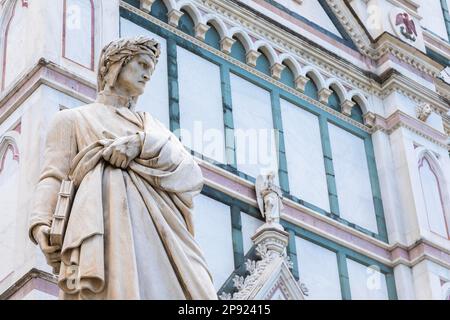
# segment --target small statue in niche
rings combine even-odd
[[[259,175],[256,180],[256,186],[255,184],[258,205],[262,215],[266,220],[266,224],[270,224],[272,225],[279,226],[281,212],[283,208],[282,199],[282,193],[280,187],[276,185],[275,180],[275,173],[272,171],[267,174],[263,175]]]

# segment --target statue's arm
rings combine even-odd
[[[77,150],[74,122],[71,116],[72,114],[70,110],[60,111],[54,118],[50,124],[45,144],[43,163],[39,180],[35,191],[33,204],[29,224],[29,235],[31,240],[35,243],[37,242],[33,235],[34,228],[41,225],[50,226],[62,180],[67,179],[71,163],[76,154]]]
[[[154,169],[157,169],[159,173],[152,172],[152,176],[147,179],[153,184],[162,189],[169,192],[178,194],[181,199],[190,207],[192,204],[192,198],[201,191],[203,184],[203,176],[199,166],[191,154],[188,153],[182,144],[175,135],[166,129],[162,130],[154,130],[149,132],[141,133],[142,147],[141,153],[139,157],[140,160],[148,160],[149,165]]]

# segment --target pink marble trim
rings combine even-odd
[[[54,283],[45,280],[40,278],[32,278],[9,298],[9,300],[21,300],[25,298],[28,294],[34,290],[37,290],[53,296],[58,297],[59,295],[59,287]]]
[[[450,265],[450,254],[423,242],[422,242],[410,249],[409,254],[411,262],[412,261],[422,258],[424,256],[434,257],[435,258],[446,263],[446,264]]]
[[[399,59],[391,53],[389,52],[381,56],[377,61],[377,67],[388,61],[391,61],[399,65],[418,76],[419,77],[431,83],[433,83],[433,78],[425,72],[419,70],[413,67],[412,65],[405,62]]]
[[[324,233],[329,234],[341,240],[354,245],[364,250],[368,251],[388,260],[391,260],[391,256],[389,250],[381,247],[363,238],[359,237],[325,221],[313,216],[306,212],[294,208],[287,204],[285,204],[284,213],[289,216],[310,226],[318,229]],[[255,201],[256,201],[256,194],[254,188],[243,185],[236,181],[231,180],[201,165],[201,167],[204,177],[208,180],[218,184],[240,195],[245,196]]]
[[[438,48],[450,56],[450,49],[448,45],[444,45],[443,42],[431,37],[430,35],[424,32],[423,35],[425,42],[429,43],[434,46]]]
[[[431,127],[425,123],[419,120],[414,118],[407,114],[399,110],[390,115],[387,119],[377,115],[376,118],[376,126],[381,128],[387,131],[389,131],[401,124],[404,124],[414,129],[419,131],[443,144],[446,144],[447,136],[443,133]]]
[[[20,88],[19,89],[6,94],[0,102],[0,117],[8,113],[10,109],[14,108],[14,106],[28,96],[32,88],[46,80],[56,82],[68,88],[84,95],[94,100],[96,96],[96,89],[89,86],[84,83],[65,74],[60,70],[49,68],[44,62],[40,62],[38,66],[24,79],[22,84],[19,83],[16,87]]]

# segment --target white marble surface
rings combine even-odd
[[[281,100],[281,107],[287,162],[289,177],[289,185],[291,194],[327,211],[330,209],[329,204],[328,193],[322,148],[318,118],[314,115],[295,105],[284,100]]]
[[[91,7],[91,0],[67,0],[66,4],[65,21],[66,22],[65,29],[65,57],[73,61],[90,69],[92,64],[92,20],[92,16],[94,13]]]
[[[5,278],[8,274],[14,270],[15,235],[18,194],[19,162],[13,159],[13,154],[11,150],[8,150],[5,155],[4,159],[0,158],[0,170],[3,162],[3,168],[0,172],[0,213],[1,217],[0,222],[0,257],[1,261],[0,266],[0,281]]]
[[[183,144],[196,151],[206,156],[222,163],[225,163],[224,149],[224,131],[223,108],[221,86],[220,67],[178,46],[177,50],[180,108],[180,116],[181,136]]]
[[[150,80],[147,84],[144,94],[140,96],[137,104],[136,109],[148,112],[163,123],[168,128],[170,127],[169,116],[168,80],[167,67],[167,47],[165,39],[137,25],[126,19],[120,18],[121,28],[121,37],[130,37],[140,35],[146,35],[158,41],[161,46],[161,54],[154,72]]]
[[[231,73],[231,84],[234,125],[236,138],[237,166],[239,170],[255,178],[262,172],[272,170],[278,172],[278,164],[276,144],[273,129],[273,124],[270,93],[246,80]]]
[[[318,1],[310,1],[312,0],[302,1],[302,4],[298,4],[296,1],[288,0],[275,0],[290,10],[296,13],[317,24],[328,31],[340,37],[342,37],[334,24]]]
[[[444,215],[442,198],[437,179],[429,164],[428,160],[424,159],[422,165],[419,170],[422,187],[422,191],[425,204],[429,227],[430,231],[436,233],[444,238],[448,238],[448,231],[446,227],[445,215]]]
[[[8,32],[7,45],[4,54],[6,55],[6,59],[4,79],[4,87],[7,87],[20,77],[28,66],[26,58],[28,53],[24,53],[22,50],[27,47],[28,38],[27,21],[27,12],[22,6],[20,1],[16,1],[15,13],[11,20]]]
[[[264,221],[258,219],[243,212],[241,212],[241,218],[242,230],[243,240],[244,254],[248,254],[247,253],[253,245],[251,238],[255,233],[257,229],[258,228],[264,224]]]
[[[294,238],[296,242],[297,260],[298,258],[300,281],[306,284],[309,291],[308,299],[319,300],[341,300],[341,295],[340,282],[339,277],[336,254],[331,251],[299,237]]]
[[[378,232],[372,194],[369,174],[366,154],[363,140],[356,136],[334,125],[329,123],[330,143],[331,141],[333,163],[335,173],[340,213],[340,217],[376,233]]]
[[[388,298],[386,279],[385,275],[380,272],[375,268],[367,267],[350,259],[346,259],[348,271],[352,300],[387,300]]]
[[[203,195],[199,195],[195,200],[194,216],[195,232],[195,238],[203,252],[213,277],[214,285],[217,291],[219,289],[234,270],[234,259],[232,243],[231,220],[231,216],[230,207]]]
[[[449,40],[444,18],[441,4],[441,0],[419,0],[420,8],[419,6],[418,13],[422,16],[421,25],[435,34],[437,34],[439,37],[448,41]]]

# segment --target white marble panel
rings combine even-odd
[[[376,233],[378,232],[369,173],[364,143],[362,139],[332,124],[329,124],[330,142],[331,142],[333,162],[336,180],[336,185],[339,203],[340,216],[349,221]]]
[[[278,164],[276,143],[273,128],[273,123],[271,105],[271,98],[269,92],[234,74],[231,74],[231,85],[236,147],[237,166],[238,170],[256,178],[262,172],[266,172],[270,170],[278,172]]]
[[[210,158],[223,163],[225,162],[225,157],[223,107],[221,87],[220,67],[178,46],[177,51],[180,108],[180,121],[182,142],[190,148]]]
[[[230,207],[215,200],[200,194],[195,200],[194,216],[195,238],[204,254],[206,260],[213,277],[215,288],[218,290],[234,270],[234,258],[232,240],[232,232]]]
[[[281,100],[281,107],[286,154],[287,164],[289,176],[289,185],[291,194],[327,211],[330,209],[329,204],[328,191],[324,163],[320,131],[318,117],[284,100]]]
[[[90,69],[92,65],[93,53],[92,39],[93,35],[92,31],[94,10],[91,5],[91,0],[66,0],[65,23],[65,49],[64,56],[69,59],[85,67]]]
[[[19,164],[17,160],[13,159],[13,152],[9,149],[6,153],[4,158],[0,158],[0,240],[0,255],[1,259],[0,268],[0,281],[6,277],[9,273],[13,271],[14,263],[14,256],[15,232],[18,189],[19,168]]]
[[[309,295],[308,299],[319,300],[341,300],[341,293],[339,275],[337,261],[337,257],[334,252],[296,236],[295,239],[300,278],[301,282],[305,283],[309,291]]]
[[[291,0],[274,0],[281,4],[290,10],[298,14],[315,23],[330,32],[340,37],[342,37],[334,24],[323,8],[317,0],[310,0],[304,1],[300,4],[295,1]]]
[[[379,271],[376,267],[367,267],[350,259],[346,259],[347,263],[351,294],[352,300],[388,300],[388,293],[387,289],[386,276]]]

